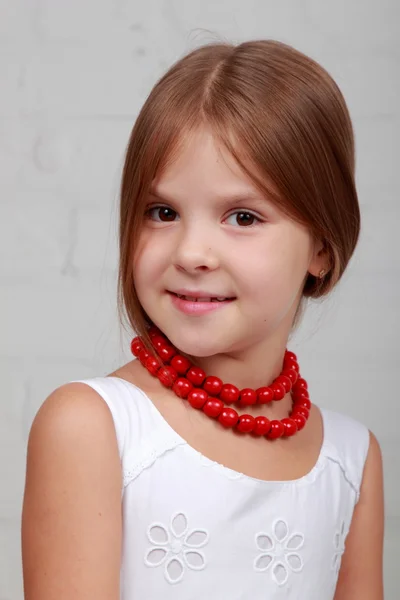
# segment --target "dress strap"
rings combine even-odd
[[[144,470],[150,466],[164,453],[187,443],[170,426],[155,407],[148,396],[139,388],[126,380],[116,377],[100,377],[78,381],[89,386],[99,394],[109,407],[114,423],[123,472],[123,484],[124,488]]]
[[[339,464],[344,476],[356,493],[356,501],[358,501],[359,497],[365,463],[369,447],[370,439],[370,434],[368,428],[363,424],[350,416],[334,411],[320,408],[323,414],[324,424],[324,432],[326,455],[329,459]]]

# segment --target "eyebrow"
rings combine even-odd
[[[215,199],[218,204],[222,206],[227,205],[238,205],[245,204],[248,202],[256,203],[265,207],[272,206],[272,203],[265,198],[259,193],[251,191],[241,193],[240,192],[229,195],[219,195],[215,196]],[[173,200],[161,194],[154,189],[150,189],[150,194],[156,198],[166,203],[173,202]]]

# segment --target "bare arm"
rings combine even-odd
[[[356,505],[349,533],[346,540],[346,547],[342,560],[338,583],[334,600],[353,600],[359,598],[365,600],[383,600],[383,575],[382,571],[383,553],[384,518],[383,475],[381,450],[375,437],[371,432],[370,437],[370,445],[365,466],[359,501]]]
[[[83,384],[73,383],[58,389],[45,401],[35,418],[29,435],[26,480],[22,519],[22,552],[25,600],[118,600],[121,551],[121,468],[113,420],[107,406],[94,390]]]

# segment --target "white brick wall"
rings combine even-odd
[[[115,304],[116,230],[117,199],[122,158],[134,117],[154,81],[173,60],[191,47],[219,36],[235,41],[272,36],[292,44],[320,61],[333,74],[348,100],[356,131],[359,190],[364,222],[361,242],[345,280],[328,302],[311,308],[291,347],[300,353],[316,402],[359,417],[376,433],[382,445],[385,462],[387,524],[385,554],[386,599],[398,598],[398,549],[400,541],[400,494],[398,485],[399,421],[391,416],[397,408],[399,317],[400,292],[398,166],[400,132],[399,55],[399,5],[397,0],[284,1],[262,0],[146,0],[0,0],[0,359],[0,482],[0,600],[23,600],[20,552],[20,515],[24,481],[27,435],[35,412],[51,390],[66,381],[108,372],[127,358],[127,337],[119,333]]]

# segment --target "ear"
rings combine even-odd
[[[308,270],[311,275],[318,278],[322,277],[327,274],[330,269],[330,262],[328,249],[326,243],[318,239],[314,244],[314,246]]]

